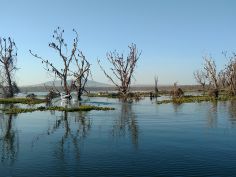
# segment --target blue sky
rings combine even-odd
[[[29,85],[43,82],[51,79],[44,70],[40,62],[29,54],[29,49],[52,61],[56,65],[60,66],[60,60],[54,51],[47,46],[52,39],[53,30],[58,26],[65,28],[65,38],[69,44],[73,36],[72,29],[75,28],[79,33],[79,47],[84,53],[92,65],[93,80],[111,84],[107,78],[105,78],[97,63],[97,59],[101,60],[105,68],[109,68],[106,58],[106,52],[117,49],[119,52],[128,53],[128,45],[133,42],[142,52],[135,74],[135,79],[134,84],[153,84],[154,75],[159,75],[159,84],[171,84],[176,81],[180,84],[194,84],[193,71],[202,67],[203,61],[202,56],[209,54],[215,59],[218,69],[223,68],[227,60],[222,56],[221,51],[236,52],[236,24],[235,20],[236,14],[236,1],[232,0],[119,0],[34,0],[0,0],[1,7],[0,12],[1,19],[0,26],[0,37],[12,37],[16,42],[18,49],[18,65],[19,69],[16,74],[16,79],[19,85]]]

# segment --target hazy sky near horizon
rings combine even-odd
[[[1,9],[0,14],[1,19],[0,26],[0,37],[13,37],[18,48],[18,65],[19,69],[16,74],[16,79],[19,85],[28,85],[40,83],[51,79],[45,71],[40,61],[29,54],[29,49],[48,59],[60,67],[60,60],[57,55],[48,45],[52,40],[52,35],[55,28],[59,26],[65,29],[65,38],[69,46],[74,36],[72,30],[74,28],[79,32],[79,47],[92,65],[93,80],[111,84],[107,78],[105,78],[97,63],[97,59],[100,59],[105,68],[109,68],[106,58],[106,52],[116,50],[127,55],[129,43],[135,43],[142,53],[135,74],[135,79],[134,84],[153,84],[154,75],[159,75],[159,84],[171,84],[176,81],[180,84],[194,84],[193,71],[202,67],[203,61],[202,56],[209,54],[215,59],[218,69],[223,68],[227,60],[222,56],[222,51],[236,52],[236,24],[235,20],[236,14],[236,0],[39,0],[0,0]]]

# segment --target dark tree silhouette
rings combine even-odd
[[[1,86],[3,90],[5,98],[6,97],[13,97],[14,95],[14,86],[16,86],[16,84],[13,80],[14,75],[16,70],[17,70],[16,66],[17,56],[17,48],[15,42],[9,37],[8,39],[4,38],[0,38],[0,55],[1,71],[2,81]]]
[[[117,52],[116,51],[107,53],[107,60],[111,63],[112,67],[110,68],[112,72],[112,74],[107,73],[100,63],[100,60],[98,60],[100,67],[104,73],[107,78],[117,87],[122,96],[127,97],[127,96],[129,92],[131,83],[131,79],[133,76],[136,66],[141,54],[136,47],[136,45],[134,44],[130,44],[132,45],[128,46],[130,51],[126,59],[123,54],[120,54]]]
[[[155,85],[154,91],[155,93],[154,92],[155,95],[153,96],[157,97],[158,95],[158,76],[156,76],[154,77]]]

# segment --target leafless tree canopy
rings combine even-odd
[[[221,82],[223,86],[229,89],[230,93],[230,94],[235,95],[236,95],[236,54],[232,54],[234,55],[231,57],[229,57],[229,62],[226,66],[224,70],[221,71]]]
[[[117,87],[119,91],[123,96],[127,96],[127,95],[129,91],[131,82],[131,78],[133,77],[134,71],[141,54],[136,47],[136,45],[134,44],[130,44],[132,45],[128,46],[130,51],[126,59],[123,54],[120,54],[117,52],[116,51],[107,53],[107,60],[111,63],[112,67],[110,69],[112,72],[112,74],[109,74],[102,66],[99,60],[98,62],[99,64],[106,77]]]
[[[83,93],[85,90],[85,86],[87,82],[89,74],[90,74],[90,63],[85,59],[87,58],[83,55],[82,51],[79,51],[78,57],[79,58],[75,57],[76,67],[77,65],[77,71],[73,72],[74,78],[75,78],[74,82],[74,86],[77,92],[78,96],[78,100],[81,100],[81,97]]]
[[[84,89],[84,86],[87,80],[90,68],[90,65],[83,54],[78,48],[78,35],[77,31],[73,29],[73,31],[75,34],[70,52],[68,52],[68,46],[65,41],[63,35],[65,30],[61,30],[59,26],[54,32],[53,37],[54,41],[50,43],[49,42],[49,47],[55,50],[63,61],[63,68],[57,68],[53,63],[48,60],[41,57],[34,53],[30,50],[30,53],[35,57],[41,60],[44,65],[45,63],[45,69],[49,72],[54,74],[56,78],[59,78],[66,94],[70,94],[71,90],[76,87],[80,92],[81,93],[79,97],[80,97]],[[75,61],[78,68],[78,70],[76,71],[72,71],[70,66],[73,60],[74,61]],[[68,83],[68,77],[74,77],[74,82],[73,80],[71,84]],[[81,79],[84,79],[82,85],[81,83]],[[77,84],[75,83],[80,82]]]
[[[211,85],[215,90],[219,90],[219,74],[218,74],[216,69],[216,65],[213,59],[211,58],[213,57],[209,57],[208,56],[204,57],[205,62],[204,65],[204,69],[206,74],[206,78],[208,81],[210,86]]]
[[[219,91],[221,86],[223,76],[222,72],[217,72],[215,61],[213,60],[211,56],[205,56],[204,58],[203,56],[204,62],[203,70],[201,70],[194,72],[194,76],[196,81],[202,86],[204,93],[205,91],[205,86],[208,85],[210,90],[209,91],[209,95],[217,98],[218,96]]]
[[[17,50],[15,42],[9,37],[8,39],[4,38],[0,38],[0,54],[1,72],[1,77],[2,81],[1,82],[1,86],[4,92],[4,95],[7,97],[13,97],[14,95],[14,88],[16,85],[16,84],[13,80],[14,74],[17,68],[16,69],[17,54]]]
[[[203,90],[204,91],[205,91],[206,81],[206,75],[203,71],[199,70],[198,70],[194,72],[194,77],[197,83],[201,85]]]

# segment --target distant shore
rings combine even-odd
[[[21,92],[25,93],[30,92],[47,92],[49,87],[47,88],[46,88],[43,86],[38,86],[34,87],[20,87]],[[117,87],[87,87],[86,90],[90,92],[110,92],[117,91],[116,88]],[[154,91],[154,86],[150,86],[149,85],[145,86],[131,86],[131,91],[141,91],[150,92]],[[201,90],[201,86],[197,85],[178,85],[178,87],[182,89],[182,90],[186,92],[189,91],[197,91]],[[169,91],[173,89],[173,86],[171,85],[167,85],[169,86],[160,86],[157,88],[161,91]],[[61,91],[62,91],[62,89],[61,87],[57,87],[55,88]]]

